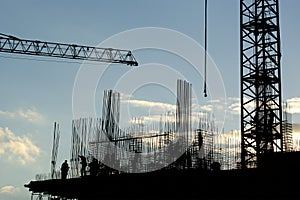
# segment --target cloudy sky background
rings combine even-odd
[[[58,155],[58,163],[69,157],[71,137],[71,122],[73,118],[72,101],[74,83],[82,62],[36,57],[28,57],[21,55],[0,53],[0,91],[1,95],[0,106],[0,199],[30,199],[30,192],[23,186],[40,173],[46,173],[50,171],[50,163],[54,122],[59,122],[61,129],[61,137]],[[177,2],[170,0],[141,1],[137,0],[123,1],[118,0],[106,1],[94,1],[90,0],[78,2],[70,1],[6,0],[1,2],[0,22],[2,27],[0,32],[27,39],[96,46],[108,38],[121,32],[136,28],[151,27],[158,27],[175,30],[203,45],[203,0],[193,0]],[[221,76],[226,95],[223,99],[210,96],[205,99],[202,94],[203,86],[203,81],[202,77],[193,81],[193,87],[198,98],[193,107],[203,111],[213,112],[215,116],[223,115],[226,109],[225,121],[218,121],[219,125],[224,125],[225,132],[240,129],[239,88],[239,0],[222,1],[218,0],[209,0],[208,33],[208,51],[212,65],[217,66]],[[300,117],[299,64],[300,24],[297,16],[300,0],[280,1],[280,16],[282,43],[282,91],[283,99],[289,103],[290,111],[293,115],[294,131],[300,133]],[[134,94],[130,94],[130,100],[121,104],[123,112],[129,112],[132,117],[143,117],[148,120],[153,119],[157,120],[159,115],[170,110],[174,109],[175,97],[169,88],[164,88],[154,84],[149,84],[137,89]],[[194,74],[185,61],[167,52],[144,50],[133,52],[140,65],[151,63],[157,63],[169,66],[185,75]],[[123,65],[113,65],[106,73],[95,94],[95,106],[97,115],[101,115],[101,98],[104,89],[111,89],[112,83],[116,83],[121,75],[130,71],[130,67]],[[143,74],[143,78],[159,76],[159,71],[152,74]],[[102,67],[102,64],[90,63],[90,67]],[[125,117],[122,122],[124,127],[130,119]],[[178,47],[185,46],[179,41],[174,41]],[[128,107],[123,106],[130,102]]]

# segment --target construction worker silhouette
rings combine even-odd
[[[69,168],[67,161],[66,159],[62,164],[61,167],[61,177],[62,179],[66,179],[67,177],[68,172]]]
[[[87,164],[86,157],[85,157],[81,155],[79,155],[79,157],[81,160],[80,164],[81,162],[81,176],[86,176],[86,170]]]
[[[97,175],[99,171],[99,164],[97,159],[95,158],[94,157],[91,163],[89,163],[90,173],[91,176],[97,176]]]

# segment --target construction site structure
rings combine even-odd
[[[60,177],[60,176],[56,171],[57,158],[58,152],[59,143],[60,137],[60,132],[59,125],[56,121],[54,124],[54,126],[53,139],[51,157],[51,172],[50,170],[51,175],[51,179],[54,179]]]
[[[191,176],[198,172],[198,175],[219,171],[222,169],[234,169],[240,158],[238,158],[239,153],[234,149],[238,147],[238,143],[232,143],[227,144],[229,138],[222,138],[218,132],[211,117],[206,113],[201,113],[197,116],[192,116],[192,96],[191,94],[192,88],[190,83],[184,80],[177,80],[177,91],[176,110],[175,115],[168,115],[162,116],[158,126],[149,127],[139,118],[132,120],[130,127],[123,130],[119,127],[120,111],[120,93],[112,90],[105,90],[103,95],[102,112],[102,118],[86,118],[74,119],[72,122],[72,133],[70,159],[70,171],[68,176],[68,180],[64,180],[66,185],[61,187],[51,186],[47,184],[41,188],[38,185],[36,189],[35,183],[52,183],[62,184],[59,170],[55,171],[58,176],[52,177],[40,175],[36,176],[36,180],[26,185],[32,192],[32,199],[54,198],[67,198],[84,199],[95,198],[98,194],[93,187],[93,182],[97,185],[105,179],[104,184],[110,182],[107,177],[116,178],[122,182],[127,178],[131,179],[134,174],[141,174],[134,178],[137,182],[130,180],[130,182],[136,191],[136,184],[141,181],[140,177],[149,176],[151,179],[161,173],[172,174],[181,177],[181,173]],[[87,176],[82,176],[81,156],[85,157],[89,163],[98,162],[98,168],[97,173],[92,174],[91,170],[87,170]],[[71,185],[74,187],[84,187],[80,192],[71,194]],[[87,193],[89,188],[93,193]],[[238,138],[238,134],[233,135]],[[85,186],[81,185],[85,182]],[[146,177],[145,181],[148,182]]]
[[[112,90],[105,90],[103,95],[102,118],[93,119],[89,118],[73,119],[72,124],[71,165],[71,178],[79,177],[80,165],[79,155],[84,155],[90,162],[94,157],[104,166],[110,167],[112,172],[140,173],[148,172],[164,168],[188,169],[202,167],[205,165],[208,169],[213,160],[212,143],[214,131],[213,125],[204,125],[209,123],[208,119],[202,119],[201,126],[197,127],[192,126],[193,120],[200,120],[198,119],[192,119],[191,89],[191,84],[186,81],[177,80],[177,96],[176,115],[170,115],[167,114],[161,117],[159,125],[152,124],[152,128],[145,124],[142,119],[135,118],[129,127],[122,130],[119,126],[120,112],[120,94]],[[110,173],[102,169],[99,173]],[[207,148],[202,150],[202,144]],[[199,125],[199,122],[195,124]]]
[[[285,152],[289,152],[294,151],[294,144],[293,133],[292,116],[289,106],[287,102],[283,102],[282,106],[283,106],[282,128],[283,134],[283,147]]]
[[[283,151],[282,112],[281,81],[281,61],[280,38],[279,13],[279,0],[240,0],[240,24],[241,62],[240,66],[241,90],[241,135],[242,139],[241,144],[242,152],[241,156],[242,168],[257,167],[260,163],[260,158],[264,153]]]
[[[226,136],[219,137],[212,124],[201,121],[196,128],[192,126],[193,114],[191,107],[191,86],[187,81],[179,80],[177,84],[177,98],[175,115],[167,116],[160,121],[159,129],[150,129],[146,130],[142,119],[136,118],[128,129],[119,128],[120,112],[120,94],[111,90],[105,90],[103,101],[102,117],[98,119],[76,119],[72,120],[71,167],[69,177],[62,180],[60,174],[56,172],[55,162],[51,163],[51,176],[38,175],[36,180],[24,185],[32,192],[32,198],[41,199],[45,197],[52,199],[79,199],[118,198],[126,197],[130,198],[183,197],[224,197],[253,198],[293,197],[297,191],[297,186],[290,181],[291,178],[300,179],[299,166],[300,153],[293,151],[291,132],[292,128],[288,112],[283,112],[281,92],[281,60],[279,14],[279,0],[240,0],[240,42],[241,114],[241,132],[232,132],[233,138]],[[138,65],[131,52],[126,50],[107,49],[70,44],[66,44],[20,39],[16,37],[0,33],[0,52],[23,54],[126,64],[132,66]],[[90,164],[96,158],[100,169],[96,175],[90,174],[80,178],[80,163],[79,156],[85,156]],[[52,161],[56,161],[59,131],[55,125],[53,144]],[[205,0],[205,10],[207,14],[207,0]],[[206,97],[206,77],[204,92]],[[194,178],[199,184],[192,183]],[[207,16],[204,21],[207,26]],[[262,180],[277,180],[275,181],[260,181]],[[207,46],[205,38],[205,51]],[[240,140],[235,139],[238,135]]]
[[[126,64],[132,66],[139,66],[133,55],[131,51],[127,50],[116,49],[110,48],[103,48],[73,44],[68,44],[51,42],[35,40],[21,39],[17,37],[1,33],[0,34],[0,52],[22,54],[27,55],[42,56],[62,58],[93,61],[99,62],[116,63]]]

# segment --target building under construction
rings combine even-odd
[[[116,91],[108,90],[104,91],[102,116],[96,119],[92,118],[76,119],[72,120],[72,141],[70,155],[70,169],[67,179],[61,179],[60,171],[57,171],[56,159],[60,133],[58,124],[54,124],[54,134],[50,175],[37,175],[36,179],[24,185],[32,194],[31,199],[79,199],[79,200],[133,198],[140,199],[165,198],[207,198],[272,199],[276,198],[287,199],[297,196],[297,185],[290,181],[300,179],[300,152],[294,150],[293,143],[291,117],[287,110],[288,106],[282,104],[281,79],[281,48],[279,18],[279,0],[240,0],[240,68],[241,118],[240,125],[241,131],[223,134],[215,127],[213,117],[206,113],[195,116],[192,110],[192,99],[191,84],[184,80],[177,80],[177,97],[175,114],[162,113],[161,121],[152,127],[146,127],[142,119],[133,119],[129,128],[120,129],[120,94]],[[130,50],[106,49],[101,48],[22,39],[8,35],[0,34],[0,51],[2,52],[85,60],[124,64],[134,66],[138,65]],[[91,173],[91,165],[86,168],[87,172],[86,176],[81,176],[82,162],[80,156],[86,157],[88,163],[97,162],[97,169],[95,173]],[[207,12],[205,18],[205,50],[207,50],[206,44]],[[205,54],[205,67],[204,80],[206,81],[206,53]],[[206,83],[204,81],[204,96],[206,96]],[[205,0],[205,13],[207,10],[207,0]]]
[[[123,130],[119,128],[120,110],[120,94],[112,90],[104,90],[102,113],[102,118],[91,118],[73,119],[72,124],[72,139],[70,157],[70,167],[68,179],[61,179],[60,171],[55,168],[59,136],[59,127],[55,123],[54,130],[51,176],[38,175],[35,180],[25,185],[32,193],[32,199],[97,199],[101,197],[110,199],[119,198],[172,198],[180,196],[191,197],[199,197],[199,186],[201,190],[201,195],[207,197],[243,197],[248,187],[255,183],[259,190],[245,197],[256,197],[258,191],[262,193],[262,197],[274,197],[274,194],[267,191],[263,179],[273,179],[275,173],[278,181],[283,182],[286,190],[276,192],[276,197],[289,197],[292,193],[294,186],[290,185],[289,177],[297,168],[298,152],[292,152],[291,123],[291,118],[285,108],[284,120],[285,152],[263,154],[260,168],[241,169],[240,132],[234,132],[225,134],[218,132],[211,117],[206,113],[202,113],[196,117],[192,115],[191,90],[191,84],[183,80],[177,80],[177,98],[175,115],[162,115],[161,120],[157,126],[147,128],[141,119],[133,119],[129,128]],[[88,163],[93,163],[96,159],[98,163],[96,173],[92,173],[91,168],[86,170],[86,175],[82,176],[81,171],[82,167],[80,156],[86,157]],[[280,186],[272,183],[269,187],[275,188]],[[151,188],[156,188],[154,194]],[[221,193],[215,193],[216,188]],[[114,191],[119,191],[116,195]]]
[[[120,94],[112,90],[104,90],[102,114],[102,118],[88,118],[74,119],[72,122],[72,131],[70,161],[70,169],[69,178],[75,178],[79,177],[82,166],[80,156],[84,156],[89,163],[95,158],[101,163],[102,169],[99,169],[99,174],[140,173],[144,173],[164,169],[175,169],[179,170],[190,169],[211,169],[212,162],[219,162],[224,169],[236,168],[235,164],[240,160],[238,151],[239,143],[239,133],[232,133],[226,137],[222,134],[218,133],[212,117],[207,113],[202,113],[192,114],[191,92],[192,90],[191,84],[183,80],[177,80],[177,98],[175,114],[166,113],[162,114],[159,123],[148,126],[144,123],[142,118],[134,118],[128,128],[122,129],[119,126],[120,112]],[[55,122],[54,129],[54,134],[52,158],[51,163],[56,164],[59,135],[59,127]],[[51,178],[60,178],[60,171],[55,170],[56,166],[52,164],[51,174]],[[39,179],[44,179],[42,175],[38,175]]]

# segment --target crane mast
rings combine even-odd
[[[65,44],[61,43],[49,42],[34,40],[21,39],[13,36],[0,33],[0,52],[13,53],[30,55],[56,57],[60,58],[73,59],[86,60],[99,62],[116,63],[126,64],[132,66],[138,66],[138,64],[130,50],[124,50],[109,48],[101,48],[97,47],[87,46],[72,44]]]
[[[240,0],[240,41],[241,61],[240,65],[241,91],[241,164],[242,168],[259,167],[261,156],[266,153],[283,151],[282,117],[281,94],[281,66],[280,38],[279,17],[279,0]]]

